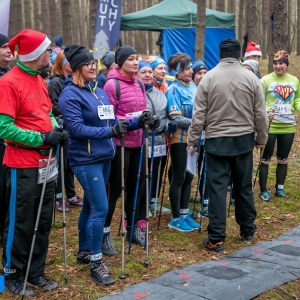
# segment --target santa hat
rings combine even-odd
[[[14,55],[15,47],[18,46],[18,54],[20,62],[29,62],[34,60],[38,58],[47,49],[51,42],[45,34],[41,32],[29,29],[24,29],[17,35],[11,39],[8,45]]]
[[[244,57],[246,58],[250,56],[262,56],[262,52],[259,45],[258,46],[255,42],[251,41],[250,41],[247,46]]]

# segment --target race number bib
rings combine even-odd
[[[291,114],[291,104],[275,104],[274,107],[275,114],[282,115],[287,114]]]
[[[136,111],[138,112],[127,113],[126,116],[137,117],[138,117],[144,112],[142,111]]]
[[[166,145],[156,145],[158,146],[154,146],[153,158],[154,157],[166,156]],[[151,145],[149,148],[148,146],[148,157],[151,158],[152,149]]]
[[[57,178],[58,172],[56,161],[56,157],[52,157],[50,163],[46,182],[49,182],[54,180]],[[38,179],[38,184],[40,184],[44,182],[45,180],[47,165],[48,159],[41,159],[39,160]]]
[[[101,105],[103,106],[98,106],[98,115],[100,119],[100,120],[115,119],[114,111],[113,106],[114,105]]]

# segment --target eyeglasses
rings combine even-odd
[[[52,54],[52,49],[50,48],[45,50],[50,54]]]
[[[99,61],[89,61],[91,62],[84,64],[86,65],[88,69],[97,68],[98,62]]]

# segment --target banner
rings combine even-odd
[[[93,48],[93,54],[96,59],[100,59],[107,50],[112,50],[117,43],[119,39],[120,26],[121,20],[121,14],[122,0],[99,0],[97,10],[95,32],[95,40]]]
[[[0,0],[0,10],[1,14],[0,23],[0,33],[5,35],[8,36],[9,23],[10,5],[10,0]]]

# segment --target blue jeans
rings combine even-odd
[[[94,164],[84,165],[72,167],[73,172],[84,190],[83,205],[78,221],[79,239],[79,251],[89,251],[90,255],[96,255],[101,253],[104,223],[108,209],[108,201],[106,189],[110,172],[111,160],[107,160]]]

